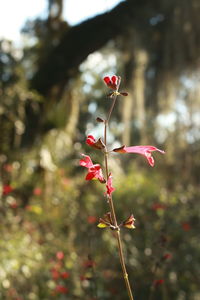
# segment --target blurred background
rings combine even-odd
[[[154,153],[155,167],[151,168],[143,157],[133,154],[122,155],[117,154],[110,157],[110,166],[113,176],[113,184],[116,189],[113,195],[118,220],[123,222],[132,212],[136,219],[136,227],[134,231],[123,229],[122,233],[128,270],[131,284],[134,288],[135,299],[146,300],[200,300],[200,287],[199,198],[200,166],[200,87],[199,83],[200,75],[200,0],[128,0],[124,1],[110,0],[35,0],[2,0],[0,4],[0,203],[1,222],[0,231],[0,299],[16,300],[81,299],[85,300],[106,299],[126,300],[127,296],[121,272],[115,240],[110,230],[97,228],[98,220],[109,210],[104,195],[104,186],[97,182],[85,182],[86,170],[79,166],[80,153],[90,154],[94,162],[103,164],[102,154],[89,148],[85,143],[86,134],[93,134],[97,139],[103,135],[103,126],[95,121],[97,117],[105,118],[112,101],[106,97],[108,89],[102,81],[103,76],[116,74],[122,77],[121,90],[129,93],[128,97],[119,97],[110,122],[109,135],[110,147],[124,145],[153,145],[166,151],[165,155]]]

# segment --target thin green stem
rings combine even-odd
[[[115,211],[114,204],[112,199],[112,195],[111,195],[107,197],[111,213],[113,225],[117,228],[117,230],[115,234],[117,241],[119,255],[120,261],[121,266],[128,294],[130,300],[134,300],[129,280],[128,275],[126,268],[124,255],[123,252],[122,242],[120,233],[120,229],[118,225]],[[117,95],[114,95],[113,101],[110,109],[108,115],[107,120],[105,120],[104,125],[104,138],[105,150],[104,157],[105,163],[106,177],[106,181],[108,181],[109,175],[108,159],[107,142],[107,133],[108,125],[117,97]],[[118,91],[120,83],[120,76],[118,82],[117,91]]]

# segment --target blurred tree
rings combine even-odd
[[[198,68],[199,60],[200,35],[199,31],[198,20],[199,3],[197,0],[187,1],[155,1],[127,1],[122,2],[111,11],[87,20],[82,23],[72,27],[64,32],[62,36],[46,55],[46,57],[42,63],[38,65],[38,68],[31,81],[33,87],[43,94],[53,99],[57,102],[61,99],[62,91],[66,88],[68,81],[77,76],[80,64],[86,59],[89,54],[94,52],[106,45],[111,40],[115,42],[115,47],[121,50],[125,68],[124,71],[130,90],[134,89],[134,97],[125,99],[126,105],[123,106],[122,115],[123,123],[125,120],[126,134],[123,138],[126,143],[130,141],[131,129],[131,117],[136,116],[140,132],[142,142],[148,142],[147,138],[149,129],[156,124],[149,125],[148,119],[152,120],[161,110],[166,111],[174,102],[176,97],[175,86],[177,86],[180,77],[184,72],[188,76]]]
[[[123,36],[133,26],[135,35],[139,36],[139,44],[155,56],[153,62],[158,64],[160,70],[164,69],[170,71],[182,71],[187,67],[195,65],[199,57],[199,29],[197,17],[198,17],[199,4],[198,0],[186,1],[159,1],[155,0],[150,3],[147,1],[132,1],[126,0],[121,3],[110,12],[97,16],[71,28],[63,37],[53,51],[49,54],[45,63],[38,70],[33,79],[33,85],[39,90],[44,93],[46,92],[57,82],[67,81],[73,73],[72,70],[77,68],[82,61],[91,53],[103,46],[111,39],[115,39],[118,36]],[[47,74],[52,74],[51,79]]]

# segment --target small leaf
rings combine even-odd
[[[100,122],[104,123],[104,120],[102,118],[98,117],[96,119],[97,122],[102,123]]]
[[[132,224],[125,224],[127,225],[123,225],[123,227],[130,229],[135,229],[135,226]]]
[[[107,94],[107,97],[110,98],[114,97],[115,93],[113,92],[109,92],[111,93]]]
[[[128,96],[128,93],[126,92],[121,92],[119,93],[123,96]]]
[[[105,228],[110,226],[104,223],[99,223],[97,226],[97,227],[101,228]]]
[[[101,139],[102,138],[99,138],[96,143],[93,144],[93,148],[94,147],[98,149],[104,149],[105,147],[105,145]]]
[[[124,148],[127,146],[124,145],[118,148],[113,149],[112,151],[122,153],[126,152],[124,150]]]

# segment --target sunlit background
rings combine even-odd
[[[48,1],[44,0],[21,0],[17,1],[9,0],[1,0],[0,21],[0,38],[6,38],[16,42],[20,42],[20,30],[24,25],[25,21],[29,19],[34,19],[38,17],[43,18],[43,19],[47,17],[47,13]],[[70,25],[74,25],[86,19],[94,16],[101,13],[108,11],[114,7],[118,3],[122,1],[118,0],[103,0],[99,1],[87,0],[82,1],[78,0],[68,0],[63,3],[64,7],[63,8],[62,16]]]

